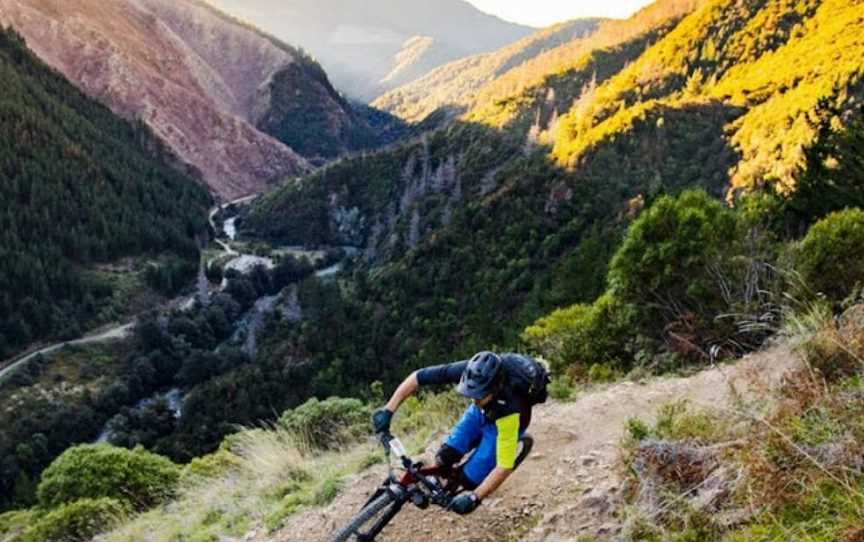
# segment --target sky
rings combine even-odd
[[[593,0],[467,0],[478,8],[507,20],[536,27],[542,27],[567,20],[582,17],[602,17],[625,18],[654,0],[607,0],[603,1]]]

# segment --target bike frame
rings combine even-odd
[[[413,462],[400,442],[388,433],[377,435],[386,451],[388,459],[394,454],[399,458],[403,472],[396,474],[391,463],[389,475],[383,484],[375,491],[349,526],[339,532],[338,540],[347,540],[344,536],[353,534],[357,542],[372,542],[377,536],[401,510],[406,503],[410,502],[421,509],[426,509],[431,504],[447,509],[461,488],[461,464],[454,467],[437,465],[426,466],[421,462]],[[529,455],[533,445],[533,439],[528,434],[523,434],[519,440],[524,444],[517,458],[515,469]],[[362,525],[372,520],[376,514],[380,514],[366,533],[360,531]],[[363,515],[368,510],[369,515]]]
[[[448,507],[452,499],[453,492],[447,488],[459,488],[454,485],[454,471],[452,467],[446,467],[437,465],[425,466],[421,463],[413,463],[408,457],[403,457],[401,462],[406,471],[398,479],[392,471],[386,483],[369,498],[366,506],[385,492],[389,492],[393,496],[394,502],[384,515],[380,517],[366,533],[354,533],[358,542],[368,542],[373,540],[401,510],[406,503],[410,502],[421,509],[426,509],[430,503],[444,508]]]

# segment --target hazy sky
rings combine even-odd
[[[630,15],[643,6],[649,4],[653,0],[607,0],[603,1],[593,0],[467,0],[484,11],[514,22],[541,27],[573,18],[593,16],[624,18]]]

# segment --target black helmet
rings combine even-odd
[[[502,364],[501,358],[497,354],[490,352],[481,352],[476,354],[471,358],[462,374],[461,379],[457,387],[457,392],[464,396],[478,400],[484,398],[495,390]]]

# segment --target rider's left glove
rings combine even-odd
[[[389,433],[393,413],[383,407],[374,413],[372,419],[374,431],[376,434]]]
[[[467,492],[459,495],[452,500],[449,509],[460,515],[466,515],[471,513],[480,505],[481,501],[474,492]]]

